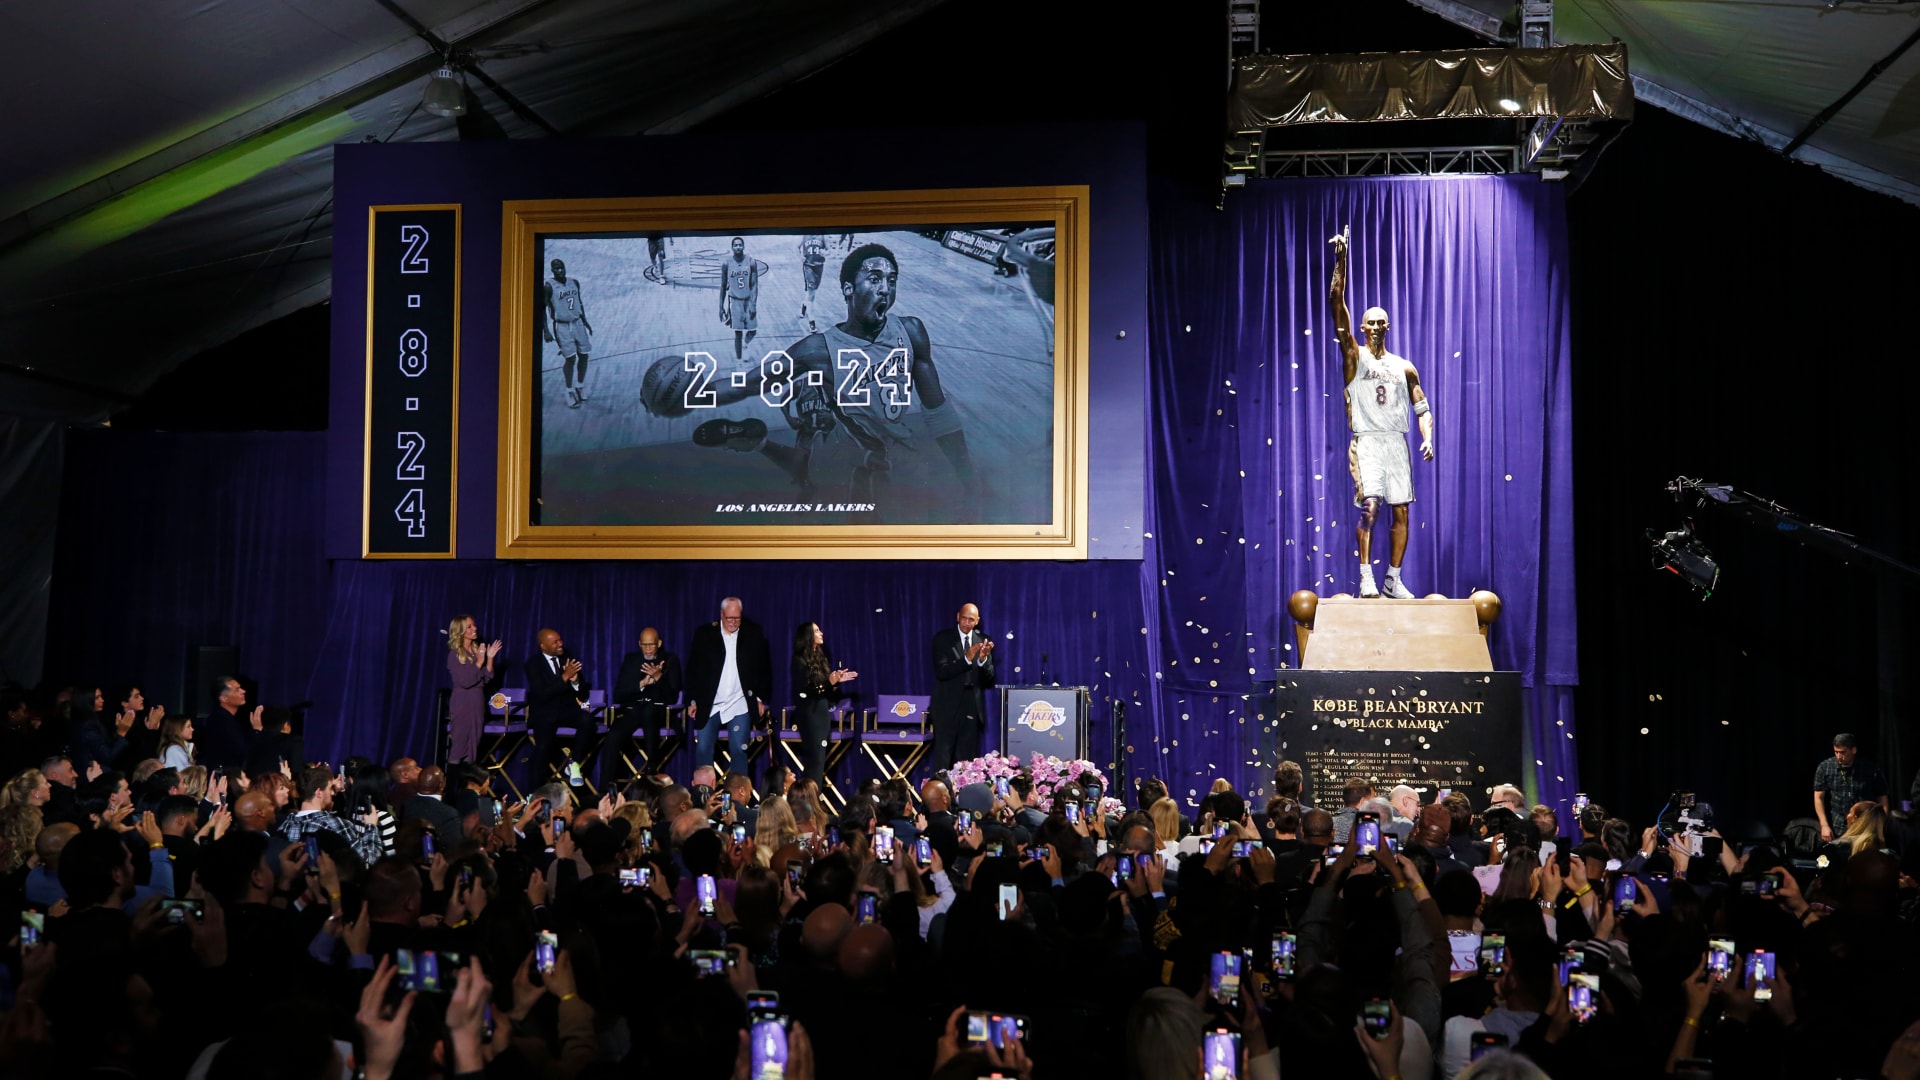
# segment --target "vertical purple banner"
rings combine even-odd
[[[452,558],[455,550],[460,254],[460,207],[449,205],[369,208],[364,484],[362,553],[367,557]]]

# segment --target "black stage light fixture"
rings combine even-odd
[[[1693,532],[1692,521],[1684,521],[1679,528],[1663,533],[1650,528],[1644,532],[1651,545],[1655,568],[1667,570],[1681,577],[1691,586],[1701,592],[1703,600],[1711,596],[1717,586],[1720,570],[1712,554]]]

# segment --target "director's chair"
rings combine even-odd
[[[927,711],[931,697],[924,695],[880,694],[877,698],[877,707],[866,714],[866,729],[860,737],[861,748],[883,781],[897,778],[909,780],[910,798],[917,804],[918,794],[911,783],[910,776],[932,749],[932,738],[927,726]]]
[[[822,798],[827,803],[826,810],[837,812],[846,805],[847,798],[834,783],[832,775],[861,738],[862,714],[843,706],[832,709],[827,748],[823,763]],[[779,745],[795,776],[804,775],[804,757],[798,750],[804,738],[797,725],[796,709],[786,706],[780,713]]]
[[[477,759],[488,772],[498,775],[517,800],[524,798],[524,794],[514,782],[508,767],[527,742],[530,734],[526,713],[526,692],[524,688],[505,688],[490,696],[488,716],[483,724]]]

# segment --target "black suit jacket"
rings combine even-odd
[[[162,842],[173,864],[174,878],[174,895],[183,897],[194,882],[194,877],[200,867],[201,846],[190,836],[165,835]],[[148,860],[136,860],[136,867]]]
[[[715,621],[701,626],[693,633],[686,667],[685,688],[689,704],[698,705],[698,722],[705,723],[712,708],[726,660],[726,650],[719,623]],[[736,646],[736,665],[741,684],[750,700],[765,703],[770,707],[773,701],[771,656],[768,642],[759,624],[743,616]]]
[[[442,799],[416,793],[400,806],[400,816],[402,823],[423,820],[432,828],[442,843],[449,846],[463,834],[461,813]]]
[[[950,626],[936,633],[932,643],[932,661],[937,681],[930,702],[930,718],[937,724],[946,720],[969,719],[985,722],[984,691],[995,685],[994,659],[990,652],[982,664],[974,665],[967,661],[958,626]]]
[[[463,821],[469,814],[477,816],[477,822],[481,827],[491,829],[498,823],[493,808],[494,799],[491,792],[478,792],[468,788],[462,789],[444,797]]]
[[[829,704],[846,696],[846,691],[832,683],[830,679],[817,681],[808,666],[804,654],[795,654],[790,661],[791,691],[798,707],[805,708],[814,702],[821,701]],[[826,657],[826,668],[830,672],[836,668],[830,652],[823,651]]]
[[[641,651],[630,652],[624,657],[615,682],[613,697],[615,703],[628,709],[645,703],[669,708],[678,699],[684,682],[681,663],[673,653],[662,648],[657,651],[656,660],[663,665],[660,679],[649,686],[641,687],[640,683],[645,674],[643,667],[648,662]]]
[[[583,672],[576,687],[566,682],[550,667],[547,655],[537,650],[526,662],[524,668],[527,679],[527,714],[530,727],[535,730],[550,730],[564,723],[570,724],[581,719],[581,708],[578,702],[586,698],[590,685]],[[564,651],[560,658],[561,667],[574,656]]]
[[[211,767],[218,766],[233,770],[246,767],[248,754],[261,733],[254,731],[249,720],[250,708],[243,709],[237,714],[227,712],[224,708],[216,707],[205,716],[195,719],[195,758],[198,763]]]

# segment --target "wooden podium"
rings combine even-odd
[[[1310,590],[1303,590],[1290,597],[1289,610],[1295,620],[1301,670],[1390,671],[1493,671],[1487,640],[1488,629],[1501,613],[1497,595],[1481,590],[1468,599],[1359,599],[1343,593],[1323,600]]]

